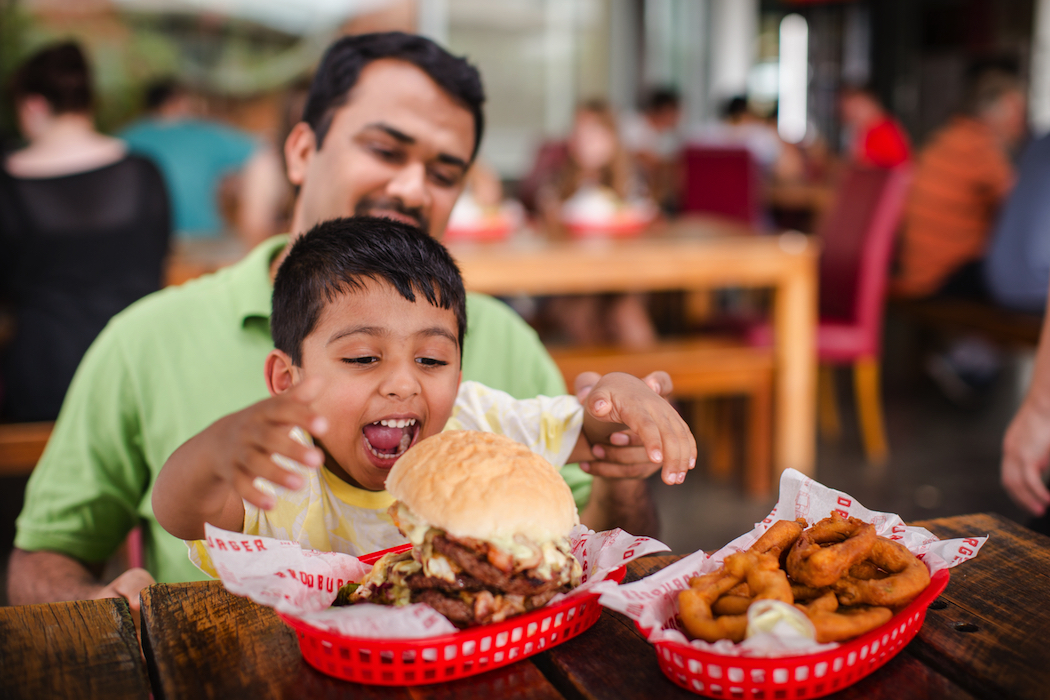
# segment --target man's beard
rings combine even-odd
[[[430,228],[428,220],[420,207],[407,207],[400,199],[388,197],[374,197],[366,196],[359,200],[355,208],[355,215],[362,216],[384,216],[384,212],[395,212],[411,218],[418,227],[424,231],[429,232]]]

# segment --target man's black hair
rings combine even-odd
[[[389,219],[372,217],[336,218],[319,224],[295,241],[276,275],[272,302],[271,331],[275,347],[288,354],[295,365],[302,365],[302,342],[313,330],[325,307],[339,296],[363,289],[366,279],[387,281],[405,299],[415,303],[417,293],[433,306],[454,311],[457,323],[459,348],[461,357],[466,326],[466,302],[462,277],[453,259],[444,246],[419,228]]]
[[[745,115],[749,110],[747,98],[742,95],[737,95],[732,97],[725,102],[722,108],[721,112],[723,119],[729,119],[739,117]]]
[[[83,52],[77,42],[69,41],[46,47],[34,54],[15,71],[10,80],[10,94],[17,101],[31,95],[40,95],[46,100],[54,114],[75,113],[86,113],[92,110],[94,101],[91,72]]]
[[[474,117],[475,137],[471,160],[475,157],[480,144],[484,128],[483,106],[485,96],[478,70],[463,58],[454,56],[434,42],[424,37],[400,32],[384,32],[341,37],[327,50],[314,77],[303,113],[303,120],[313,129],[318,150],[322,144],[337,109],[346,104],[363,68],[374,60],[395,59],[411,63],[422,70],[455,100],[468,109]]]
[[[183,93],[184,89],[178,80],[172,77],[164,77],[151,82],[147,87],[145,93],[145,106],[147,110],[152,111],[157,110],[170,100],[175,97]]]

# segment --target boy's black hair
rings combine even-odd
[[[471,160],[476,156],[484,128],[484,118],[482,108],[485,98],[480,76],[476,68],[463,58],[454,56],[430,39],[401,32],[384,32],[341,37],[327,50],[313,79],[303,114],[303,121],[309,125],[315,134],[317,148],[320,149],[337,109],[346,104],[363,68],[374,60],[395,59],[410,63],[421,69],[455,100],[464,105],[474,116],[475,138]]]
[[[83,52],[76,42],[68,41],[49,46],[32,55],[13,74],[10,81],[10,93],[16,102],[30,95],[40,95],[46,100],[54,114],[77,113],[87,113],[92,110],[94,101],[91,72]]]
[[[453,259],[444,246],[419,228],[404,223],[376,217],[352,217],[334,219],[318,224],[296,241],[276,274],[272,301],[271,332],[275,347],[288,354],[295,365],[302,366],[302,342],[313,330],[325,307],[339,296],[362,289],[366,279],[387,281],[407,300],[415,303],[417,294],[436,307],[453,310],[456,318],[461,358],[466,324],[466,302],[462,277]]]

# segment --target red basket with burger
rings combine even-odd
[[[397,500],[389,511],[408,544],[357,558],[348,555],[301,550],[296,543],[266,541],[252,553],[211,550],[216,566],[228,589],[274,607],[282,619],[295,630],[304,660],[320,671],[350,681],[382,685],[412,685],[447,681],[498,668],[560,644],[593,626],[601,612],[597,594],[587,590],[601,580],[622,580],[626,560],[666,548],[661,543],[615,530],[596,534],[580,526],[572,493],[556,469],[539,456],[505,436],[451,430],[421,441],[392,467],[385,486]],[[260,567],[260,560],[273,551],[276,557]],[[317,591],[319,579],[327,582],[327,591]]]
[[[780,501],[770,517],[711,556],[699,551],[644,579],[602,594],[601,603],[634,618],[640,632],[654,645],[661,670],[677,685],[711,698],[817,698],[842,689],[876,671],[904,647],[921,629],[928,606],[947,587],[949,568],[975,555],[986,538],[940,540],[922,528],[906,526],[897,515],[869,511],[847,495],[827,488],[790,469],[782,476]]]

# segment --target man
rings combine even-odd
[[[137,610],[139,590],[154,580],[171,581],[201,578],[186,557],[185,546],[157,526],[150,507],[152,481],[169,455],[190,436],[268,396],[258,369],[272,345],[268,328],[273,277],[284,256],[288,239],[277,237],[258,245],[243,262],[183,287],[165,289],[129,309],[104,331],[79,368],[46,452],[31,479],[9,568],[9,598],[12,604],[122,596]],[[285,148],[288,178],[299,189],[291,226],[293,238],[320,221],[355,214],[371,214],[407,221],[440,237],[483,135],[483,92],[477,71],[424,38],[394,33],[341,38],[329,49],[314,79],[302,121],[290,133]],[[462,375],[519,396],[564,393],[559,373],[531,330],[503,304],[475,294],[468,301],[468,324]],[[655,514],[644,479],[661,466],[648,462],[638,442],[621,436],[617,446],[607,445],[588,467],[595,480],[588,496],[589,476],[574,471],[562,472],[584,507],[584,520],[597,530],[616,525],[639,534],[655,530]],[[103,566],[135,524],[142,521],[149,570],[131,569],[107,584],[98,579]]]
[[[283,184],[280,161],[275,149],[262,143],[252,135],[231,126],[200,116],[194,97],[175,81],[166,78],[148,87],[146,98],[148,116],[131,124],[118,134],[132,149],[153,159],[163,171],[172,199],[174,232],[181,238],[217,237],[223,234],[227,226],[220,211],[221,192],[229,183],[236,202],[233,225],[237,234],[249,248],[278,231],[275,227]]]
[[[905,297],[926,297],[940,294],[981,299],[986,296],[981,265],[994,216],[1015,181],[1009,154],[1026,131],[1025,98],[1017,78],[1001,70],[991,69],[978,74],[971,87],[964,113],[955,117],[933,137],[919,155],[905,214],[900,262],[900,276],[894,283],[895,293]]]
[[[849,134],[849,157],[857,163],[873,167],[890,168],[906,162],[911,157],[908,137],[896,119],[886,111],[872,89],[864,87],[848,86],[842,92],[839,105],[843,123]]]
[[[624,146],[636,160],[646,180],[650,196],[669,212],[677,211],[681,177],[680,168],[682,138],[679,128],[681,117],[680,96],[674,88],[658,88],[650,91],[643,103],[641,113],[629,113],[624,116],[621,127],[621,138]]]
[[[1027,146],[1020,161],[1017,182],[1003,208],[990,243],[984,268],[986,282],[992,298],[1003,307],[1034,313],[1044,313],[1050,278],[1050,197],[1046,197],[1050,189],[1050,135],[1044,135]]]

